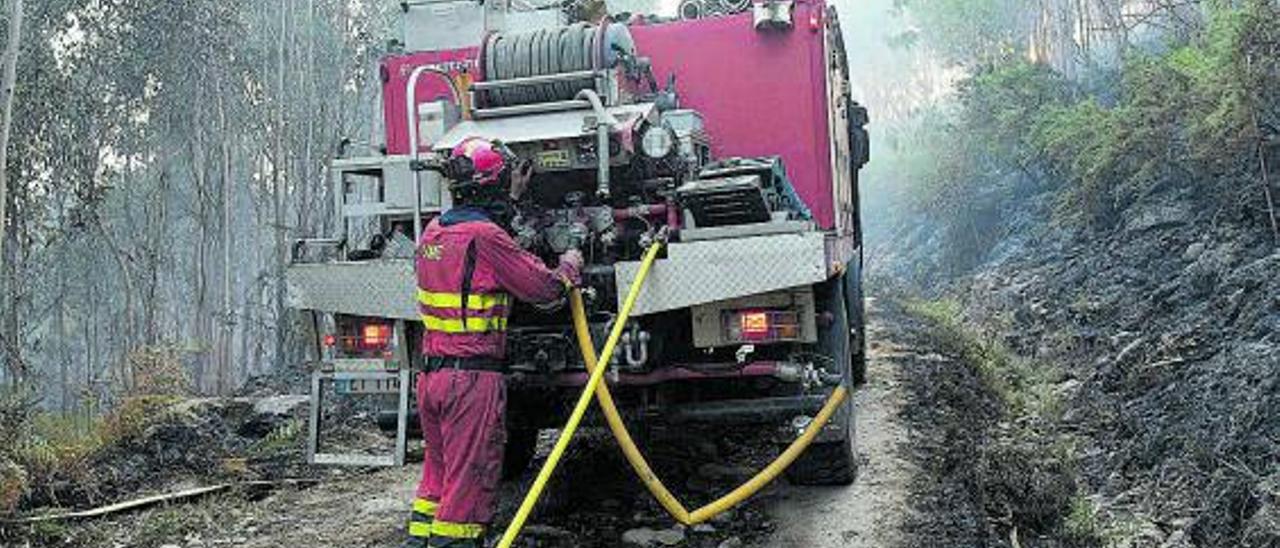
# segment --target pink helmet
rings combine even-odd
[[[502,154],[492,142],[478,137],[471,137],[458,144],[452,151],[452,156],[456,158],[465,157],[471,161],[473,168],[472,181],[481,185],[487,185],[498,184],[502,172],[505,167],[506,162]]]

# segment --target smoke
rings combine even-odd
[[[928,114],[942,104],[953,91],[962,71],[947,62],[923,42],[919,28],[912,20],[910,13],[898,6],[901,0],[831,0],[839,15],[849,62],[853,98],[867,108],[871,119],[872,161],[861,173],[860,187],[863,219],[869,247],[875,256],[877,242],[890,241],[888,232],[905,216],[911,200],[909,196],[911,165],[928,161],[926,147],[914,141],[927,129]]]

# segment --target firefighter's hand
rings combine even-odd
[[[517,201],[523,196],[534,173],[534,167],[532,162],[528,160],[520,160],[515,165],[511,176],[510,197],[513,201]]]

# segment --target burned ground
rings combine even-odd
[[[982,338],[997,342],[1013,355],[1054,373],[1058,409],[1050,436],[1068,439],[1068,464],[1078,476],[1083,498],[1074,501],[1074,517],[1094,521],[1108,543],[1124,546],[1280,546],[1279,490],[1280,423],[1275,412],[1280,401],[1280,256],[1267,233],[1221,218],[1215,210],[1199,211],[1188,202],[1164,203],[1170,196],[1154,196],[1151,204],[1137,204],[1119,226],[1099,233],[1064,229],[1049,222],[1051,201],[1031,200],[1010,206],[1008,225],[982,264],[965,274],[911,285],[909,291],[956,304],[958,321]],[[932,240],[923,232],[916,248],[884,253],[877,260],[876,279],[897,287],[928,263]]]

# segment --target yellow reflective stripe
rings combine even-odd
[[[466,333],[480,333],[492,331],[505,331],[507,327],[507,318],[503,317],[475,318],[466,318],[465,330],[462,319],[449,319],[428,315],[422,315],[422,320],[426,329],[430,331],[437,331],[451,334]]]
[[[479,538],[483,533],[484,527],[479,524],[446,522],[442,521],[436,521],[431,524],[430,535],[435,536],[459,539],[472,539]]]
[[[413,511],[421,513],[430,516],[434,515],[439,504],[426,499],[417,498],[412,502]]]
[[[431,292],[418,289],[418,302],[429,307],[444,309],[462,309],[462,295],[457,293],[441,293]],[[497,306],[504,306],[509,304],[509,296],[503,292],[495,294],[473,294],[468,296],[467,303],[467,309],[477,311],[483,311],[491,309]]]
[[[408,532],[411,537],[418,538],[428,538],[431,534],[431,522],[422,522],[410,521],[408,528]]]

